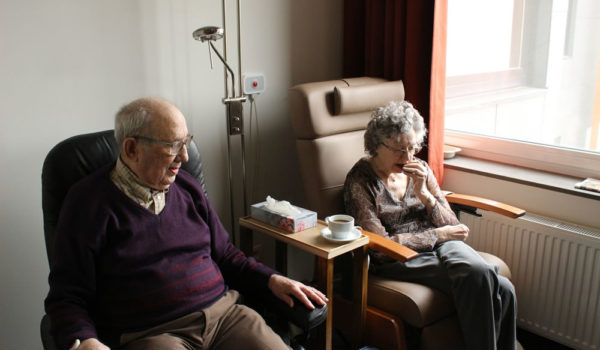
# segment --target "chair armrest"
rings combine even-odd
[[[499,214],[504,215],[511,218],[517,218],[525,214],[527,212],[522,209],[503,203],[488,199],[475,196],[466,195],[453,193],[446,194],[446,200],[450,203],[464,205],[482,209],[495,212]]]
[[[44,350],[58,350],[58,346],[56,344],[55,340],[50,331],[51,327],[51,322],[49,317],[46,313],[42,319],[40,325],[40,329],[42,344]]]
[[[492,200],[474,196],[451,193],[447,193],[446,198],[449,203],[464,205],[491,211],[513,218],[517,218],[525,214],[525,210],[506,204]],[[382,253],[401,262],[407,261],[417,256],[417,252],[403,245],[393,241],[371,232],[361,229],[362,233],[369,237],[369,248]]]
[[[277,297],[270,291],[260,294],[243,294],[243,303],[257,311],[278,334],[279,332],[274,328],[278,328],[270,320],[276,323],[281,321],[290,322],[294,324],[304,332],[308,331],[324,322],[328,314],[328,305],[319,306],[314,303],[315,309],[311,310],[304,305],[303,303],[293,296],[294,304],[293,308]],[[275,318],[278,320],[273,320]]]
[[[386,255],[399,261],[404,262],[416,257],[418,253],[407,247],[391,240],[383,237],[374,233],[361,229],[362,233],[369,237],[369,242],[368,246],[369,248],[385,254]]]
[[[311,310],[304,305],[300,300],[292,296],[294,303],[294,307],[292,308],[287,304],[278,298],[274,297],[275,299],[272,306],[274,310],[280,314],[285,316],[286,319],[294,324],[304,331],[308,331],[324,322],[326,320],[328,313],[328,308],[327,304],[321,306],[317,305],[313,302],[315,309]]]

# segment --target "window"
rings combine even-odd
[[[446,93],[446,143],[463,148],[465,154],[477,157],[581,177],[600,177],[600,43],[600,3],[596,0],[448,0],[447,88]]]

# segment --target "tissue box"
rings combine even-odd
[[[266,208],[267,201],[251,205],[251,217],[255,219],[277,227],[292,233],[301,231],[310,228],[315,227],[317,223],[317,216],[316,212],[293,206],[302,212],[300,214],[292,216],[283,216]]]

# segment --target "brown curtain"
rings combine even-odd
[[[412,103],[422,114],[429,130],[427,153],[423,151],[419,156],[427,160],[441,185],[443,178],[443,142],[444,118],[446,38],[447,0],[344,0],[344,77],[366,76],[379,77],[391,80],[403,80],[405,86],[406,100]]]

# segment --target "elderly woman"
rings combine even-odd
[[[418,252],[418,257],[404,263],[391,260],[379,255],[374,255],[371,266],[374,273],[383,277],[422,284],[438,289],[451,297],[456,305],[457,315],[467,349],[516,349],[516,299],[513,286],[509,280],[497,274],[497,267],[488,264],[471,248],[465,243],[470,229],[459,222],[442,193],[432,172],[426,162],[413,156],[420,150],[426,134],[423,118],[410,103],[403,101],[390,103],[375,110],[364,136],[364,143],[368,156],[359,160],[348,173],[344,188],[344,200],[346,212],[354,217],[357,224],[365,229],[402,244]]]

